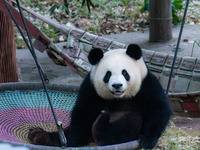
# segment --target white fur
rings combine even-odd
[[[94,65],[91,71],[91,81],[92,81],[97,92],[99,96],[105,99],[122,98],[129,98],[135,96],[138,92],[140,88],[143,79],[146,77],[147,73],[147,69],[145,64],[142,58],[138,60],[137,61],[127,55],[125,49],[116,49],[118,50],[114,50],[106,52],[103,57],[98,64]],[[113,84],[117,84],[119,83],[124,85],[120,88],[120,91],[124,91],[123,95],[117,96],[113,95],[112,91],[116,90],[112,87]],[[103,79],[107,71],[111,71],[113,73],[112,74],[108,83],[103,83]],[[122,69],[125,69],[128,73],[130,77],[130,81],[126,81],[126,80],[122,74]]]

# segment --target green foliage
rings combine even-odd
[[[140,11],[143,13],[143,12],[148,11],[149,11],[149,0],[144,0],[144,4]]]
[[[191,54],[191,57],[193,57],[194,48],[195,44],[199,47],[200,47],[200,40],[198,41],[194,41]]]
[[[49,38],[53,40],[53,42],[59,42],[58,36],[59,38],[62,34],[59,32],[55,30],[56,29],[52,27],[45,23],[43,23],[40,29],[40,30],[46,34]]]
[[[199,141],[198,133],[191,133],[191,131],[187,129],[179,128],[178,128],[175,126],[169,126],[166,130],[164,134],[161,138],[157,146],[159,149],[174,150],[196,150],[200,148]]]
[[[64,4],[56,4],[54,5],[49,9],[50,15],[54,12],[55,9],[60,9],[61,7],[62,11],[64,11],[68,14],[70,14],[70,12],[68,8],[68,4],[67,0],[64,0]]]
[[[54,5],[49,9],[50,15],[52,15],[52,13],[53,13],[55,9],[59,9],[60,8],[68,14],[70,13],[69,9],[67,8],[69,7],[63,4],[56,4]]]
[[[172,10],[173,24],[176,24],[181,22],[182,20],[178,15],[178,13],[181,9],[182,11],[183,5],[183,0],[172,0]],[[140,11],[142,12],[149,11],[149,0],[144,0],[144,2],[143,6]]]
[[[20,36],[16,36],[14,37],[16,45],[18,49],[21,49],[27,47],[24,45],[26,45],[23,39],[18,37],[22,37]]]
[[[82,5],[83,7],[85,3],[87,3],[87,7],[89,12],[90,12],[90,7],[91,5],[94,9],[94,6],[92,2],[90,1],[92,0],[82,0]],[[78,1],[79,1],[80,0],[78,0]]]
[[[53,5],[49,10],[51,16],[53,12],[57,9],[62,9],[63,12],[64,10],[67,14],[71,14],[70,13],[68,6],[69,5],[67,1],[68,0],[64,0],[64,4],[57,4]],[[94,9],[95,7],[91,1],[92,0],[82,0],[82,5],[83,7],[86,3],[89,12],[90,14],[90,7],[91,5]],[[79,0],[78,1],[79,3]]]
[[[182,19],[178,16],[178,12],[183,8],[183,0],[172,0],[172,10],[173,24],[181,23]]]

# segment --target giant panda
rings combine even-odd
[[[125,49],[118,49],[109,51],[105,53],[100,49],[96,48],[92,49],[89,54],[88,59],[92,66],[90,73],[86,77],[80,87],[79,94],[71,115],[71,122],[69,128],[65,129],[69,147],[76,147],[88,145],[88,144],[92,136],[94,142],[99,145],[108,145],[126,142],[135,140],[139,140],[140,146],[142,148],[153,148],[164,131],[172,114],[172,109],[168,99],[165,93],[157,79],[149,70],[143,60],[141,48],[135,44],[131,44]],[[58,143],[58,139],[55,134],[46,133],[45,131],[39,134],[38,138],[41,137],[42,142],[34,136],[42,129],[35,129],[29,133],[30,139],[36,138],[38,142],[44,143],[45,139],[50,143],[46,142],[47,145],[54,143]]]

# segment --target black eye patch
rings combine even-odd
[[[124,68],[122,71],[122,75],[124,76],[127,81],[131,80],[130,79],[130,77],[128,73]]]
[[[105,76],[104,76],[103,80],[105,83],[109,83],[108,82],[112,74],[110,71],[107,71]]]

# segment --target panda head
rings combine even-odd
[[[142,53],[141,49],[138,45],[134,44],[130,44],[127,49],[118,49],[109,51],[104,54],[102,50],[96,48],[91,50],[88,57],[89,62],[93,65],[92,69],[90,73],[90,78],[98,95],[103,98],[106,99],[114,99],[129,98],[133,97],[137,94],[140,89],[141,84],[144,78],[146,77],[147,73],[147,68],[142,58]]]

